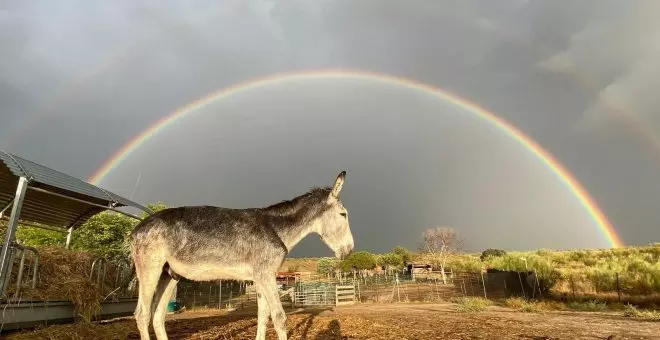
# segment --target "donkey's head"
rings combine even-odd
[[[348,213],[339,198],[339,194],[343,186],[345,180],[346,172],[342,171],[338,176],[325,202],[329,205],[322,215],[319,220],[320,223],[318,232],[321,238],[335,253],[336,257],[341,259],[346,257],[353,251],[354,245],[353,237],[349,226]]]

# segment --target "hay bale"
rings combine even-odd
[[[108,295],[108,291],[113,291],[114,277],[115,273],[111,265],[108,269],[105,282],[99,287],[89,276],[92,264],[96,256],[87,252],[70,250],[59,247],[43,247],[38,249],[40,253],[40,260],[37,285],[35,289],[31,289],[28,285],[22,284],[20,292],[20,300],[60,300],[71,301],[75,308],[77,316],[84,321],[89,321],[100,312],[100,302],[104,299],[110,297],[117,298],[112,293]],[[9,287],[8,296],[13,297],[20,258],[16,258],[12,273],[14,284]],[[32,254],[25,257],[32,263]],[[32,275],[25,271],[24,277]]]

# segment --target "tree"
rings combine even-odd
[[[393,253],[399,256],[401,259],[404,265],[411,261],[412,259],[412,252],[407,249],[401,246],[397,246],[393,249]]]
[[[323,257],[318,260],[317,265],[317,273],[327,275],[332,273],[338,268],[339,264],[340,261],[338,259],[329,257]]]
[[[64,246],[66,241],[66,234],[62,232],[50,230],[29,226],[19,225],[16,231],[16,238],[21,244],[34,247],[43,246]]]
[[[125,215],[110,211],[105,211],[95,215],[74,231],[71,246],[72,249],[89,251],[99,256],[103,256],[111,260],[128,260],[128,250],[126,243],[128,237],[138,221]]]
[[[147,208],[151,209],[154,213],[161,211],[168,208],[168,207],[164,202],[160,201],[156,202],[158,203],[151,204],[147,204]],[[142,218],[144,218],[148,216],[149,215],[145,212],[142,213]]]
[[[375,268],[377,264],[373,255],[366,251],[358,251],[350,255],[340,263],[340,267],[343,271],[358,270],[366,270]]]
[[[506,251],[498,249],[489,248],[485,250],[481,254],[480,258],[482,262],[492,257],[501,257],[506,255]]]
[[[384,267],[386,271],[390,271],[399,269],[404,265],[404,261],[402,260],[401,256],[395,253],[384,253],[386,254],[382,254],[379,258],[379,262],[378,264]]]
[[[445,269],[448,257],[453,254],[457,253],[460,248],[461,242],[458,237],[458,232],[451,228],[436,227],[423,232],[422,236],[423,240],[421,250],[423,252],[429,257],[433,265],[436,265],[440,267],[443,281],[446,285],[446,280]]]

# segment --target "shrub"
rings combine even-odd
[[[483,265],[479,258],[475,256],[463,255],[457,256],[452,256],[448,259],[447,266],[454,271],[462,272],[480,272]]]
[[[490,248],[483,251],[480,257],[480,260],[483,261],[487,260],[488,258],[495,257],[500,257],[506,255],[506,251],[498,249],[497,249]]]

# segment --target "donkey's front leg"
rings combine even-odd
[[[258,315],[258,320],[256,336],[256,340],[266,340],[266,332],[267,326],[270,316],[270,308],[267,300],[259,287],[257,287],[257,293]]]
[[[286,321],[286,315],[282,307],[278,292],[276,280],[274,274],[261,278],[257,284],[257,288],[266,300],[267,301],[271,317],[273,321],[274,327],[278,336],[278,340],[287,340]]]

